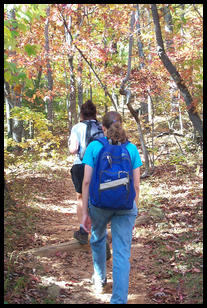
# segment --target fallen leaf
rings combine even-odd
[[[193,268],[192,271],[198,273],[202,272],[201,271],[201,270],[197,268]]]
[[[165,245],[166,249],[169,251],[174,251],[174,248],[170,247],[169,245]]]

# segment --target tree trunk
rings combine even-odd
[[[69,130],[70,129],[72,128],[70,116],[69,105],[69,83],[67,73],[65,59],[63,59],[64,67],[65,82],[66,88],[66,105],[68,117]]]
[[[22,96],[21,95],[21,87],[17,87],[16,88],[17,84],[13,84],[10,86],[8,82],[5,82],[4,89],[6,104],[8,131],[8,136],[12,136],[13,140],[17,142],[18,143],[22,141],[23,123],[24,122],[15,117],[11,119],[9,119],[11,109],[16,106],[17,107],[21,107]],[[13,7],[8,13],[9,19],[10,19],[14,21],[16,20],[15,10]],[[11,50],[10,50],[8,55],[15,56],[16,52]],[[11,30],[15,31],[16,27],[13,22],[12,28]]]
[[[69,65],[70,75],[70,86],[69,103],[69,108],[71,115],[71,120],[72,126],[77,123],[77,118],[76,101],[76,89],[75,76],[73,66],[73,56],[69,55],[68,56]]]
[[[130,112],[134,118],[137,124],[138,131],[140,138],[141,146],[145,161],[145,170],[144,174],[141,175],[141,178],[144,178],[149,176],[150,174],[150,169],[149,154],[147,148],[145,144],[144,135],[143,135],[141,126],[139,118],[137,113],[133,108],[130,101],[127,104],[127,106]]]
[[[10,138],[12,137],[12,133],[13,129],[12,130],[13,125],[12,120],[10,117],[10,112],[13,107],[13,106],[10,95],[10,88],[8,83],[6,82],[4,82],[4,92],[6,107],[6,112],[7,128],[7,134],[8,138]]]
[[[78,88],[78,99],[79,113],[81,108],[81,107],[83,103],[83,84],[82,79],[83,63],[82,58],[79,54],[78,61],[79,59],[78,70],[77,68],[78,74],[77,80]]]
[[[131,70],[132,46],[133,48],[133,35],[132,35],[135,22],[135,13],[134,10],[131,16],[131,20],[130,25],[131,33],[129,41],[128,66],[127,73],[127,74],[125,78],[122,81],[120,88],[120,94],[126,96],[126,100],[127,106],[130,112],[134,118],[137,124],[141,145],[142,151],[144,155],[145,159],[145,171],[143,175],[141,177],[143,178],[150,175],[149,158],[149,154],[145,144],[144,138],[141,127],[138,115],[136,111],[133,108],[131,104],[131,91],[127,89],[126,88],[126,84],[128,81],[130,76]]]
[[[52,124],[53,118],[53,97],[52,99],[53,82],[52,71],[50,63],[49,54],[49,24],[50,8],[50,4],[48,4],[47,10],[46,12],[47,16],[45,26],[45,41],[46,59],[47,75],[48,85],[48,89],[49,95],[47,101],[47,118]]]
[[[109,92],[106,85],[104,84],[94,69],[92,64],[88,60],[79,47],[75,44],[73,44],[75,48],[79,53],[90,68],[91,70],[94,74],[96,78],[100,84],[105,93],[105,95],[109,97],[116,111],[116,105],[111,94]],[[60,13],[63,20],[64,25],[67,32],[70,36],[70,37],[72,41],[72,35],[69,28],[68,27],[65,17],[64,17],[62,12],[59,10]]]
[[[180,104],[180,95],[177,94],[177,87],[175,83],[172,78],[173,77],[169,77],[172,79],[169,82],[170,91],[171,99],[171,111],[173,114],[173,118],[169,121],[173,123],[173,125],[175,124],[177,119],[179,119],[180,127],[180,131],[182,135],[182,118]],[[163,10],[165,22],[165,36],[166,48],[167,52],[175,52],[175,49],[173,45],[173,22],[169,6],[168,4],[162,4],[164,5]],[[169,126],[169,130],[175,131],[173,126]]]
[[[138,50],[140,63],[139,68],[141,69],[145,66],[144,59],[143,45],[141,39],[141,35],[140,18],[140,13],[139,4],[137,4],[136,7],[137,8],[135,17],[137,30],[138,38]]]
[[[158,54],[162,62],[169,73],[173,79],[181,93],[183,97],[187,107],[187,111],[190,119],[193,125],[194,129],[196,129],[203,140],[203,127],[202,122],[193,104],[193,99],[182,79],[179,73],[176,68],[172,63],[169,58],[166,54],[164,47],[159,19],[157,8],[156,4],[151,4],[151,7],[153,19],[155,27],[156,38],[158,47]]]
[[[76,100],[76,82],[73,65],[74,49],[72,37],[69,32],[71,28],[72,19],[70,15],[69,17],[69,21],[67,23],[64,17],[64,19],[66,23],[64,26],[65,34],[65,39],[66,43],[70,48],[71,49],[70,54],[68,51],[68,58],[70,77],[69,89],[69,93],[68,112],[69,126],[71,129],[73,125],[77,123],[77,119]]]
[[[167,50],[168,51],[174,52],[173,41],[173,23],[172,18],[169,7],[169,4],[162,4],[164,5],[163,10],[165,22],[165,39]]]
[[[140,70],[145,67],[145,63],[144,60],[145,58],[143,49],[143,45],[141,40],[141,36],[140,17],[140,13],[139,4],[137,4],[136,7],[137,8],[135,18],[137,30],[138,38],[138,47],[139,61],[140,63],[139,68]],[[151,99],[150,92],[150,88],[149,86],[147,93],[148,91],[147,98],[147,103],[148,107],[146,111],[144,109],[146,97],[144,100],[141,104],[141,112],[142,114],[146,114],[145,121],[147,123],[153,124],[152,123],[152,112]],[[150,21],[149,22],[150,24]],[[150,48],[149,49],[150,51]]]

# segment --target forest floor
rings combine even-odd
[[[62,160],[47,159],[34,163],[24,164],[15,169],[10,167],[6,171],[7,185],[13,201],[5,205],[5,221],[4,298],[6,304],[109,304],[112,290],[112,267],[113,257],[107,262],[107,278],[108,282],[103,294],[96,294],[90,282],[92,271],[92,261],[90,245],[74,246],[74,249],[58,250],[61,243],[74,242],[73,233],[78,227],[76,212],[76,197],[70,174],[72,157]],[[202,232],[203,228],[202,205],[203,187],[203,173],[202,158],[190,162],[186,161],[176,165],[165,161],[159,163],[151,177],[141,180],[141,200],[139,214],[133,233],[128,304],[202,304],[203,293]],[[57,249],[53,255],[37,255],[32,252],[34,248],[46,247],[51,245],[57,245]]]

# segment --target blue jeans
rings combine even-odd
[[[94,273],[103,283],[106,277],[106,247],[107,225],[111,221],[112,246],[113,252],[113,283],[112,296],[110,302],[112,304],[127,304],[130,264],[131,243],[132,237],[132,232],[138,211],[135,201],[132,210],[115,210],[101,209],[89,204],[89,212],[92,222],[90,243],[92,251]]]

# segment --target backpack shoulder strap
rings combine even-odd
[[[104,137],[102,137],[95,140],[98,141],[104,146],[108,144],[109,144],[108,139]]]
[[[124,143],[120,145],[126,148],[126,146],[131,142],[127,140],[125,143]]]

